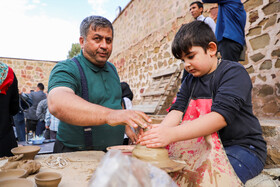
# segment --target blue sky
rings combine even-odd
[[[86,17],[90,15],[100,15],[105,17],[112,21],[116,18],[116,10],[119,5],[123,10],[130,0],[0,0],[0,57],[23,58],[41,60],[51,60],[58,61],[66,58],[71,47],[72,43],[78,43],[79,35],[79,26],[81,21]]]

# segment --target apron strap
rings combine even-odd
[[[86,100],[87,101],[89,101],[88,89],[87,84],[87,80],[83,70],[77,58],[73,57],[72,59],[76,64],[78,67],[80,74],[81,80],[82,94],[82,98]],[[86,151],[87,150],[91,150],[93,149],[92,138],[92,130],[91,126],[86,126],[82,128],[84,129],[85,146]]]

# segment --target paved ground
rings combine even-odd
[[[264,169],[261,174],[254,178],[246,182],[245,187],[280,187],[280,168],[274,168],[270,169]]]

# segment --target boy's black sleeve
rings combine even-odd
[[[189,98],[189,91],[187,82],[191,82],[188,80],[187,81],[188,77],[186,77],[181,86],[180,90],[177,94],[176,102],[173,104],[169,111],[169,112],[173,110],[177,110],[183,112],[185,111],[185,109],[187,106]]]
[[[250,108],[251,102],[251,95],[252,85],[251,80],[245,68],[241,65],[228,65],[216,74],[215,83],[215,87],[216,93],[215,93],[211,110],[217,112],[223,116],[228,124],[231,124],[239,113],[243,108]]]

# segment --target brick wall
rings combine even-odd
[[[47,91],[48,81],[50,73],[52,69],[57,62],[53,61],[32,60],[28,59],[8,58],[4,57],[0,57],[0,61],[1,61],[9,65],[14,71],[17,77],[19,90],[23,92],[30,92],[30,90],[35,90],[39,82],[43,83],[45,86],[45,92]]]

